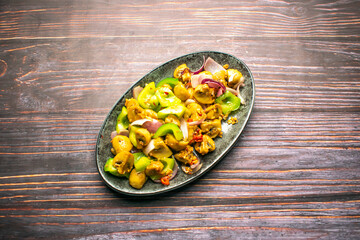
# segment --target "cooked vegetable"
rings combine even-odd
[[[150,133],[147,129],[143,128],[137,128],[135,131],[135,136],[138,150],[139,149],[141,149],[148,145],[151,139],[151,137]]]
[[[155,86],[155,82],[150,82],[143,88],[138,86],[133,89],[133,98],[126,100],[117,119],[115,131],[111,133],[112,143],[111,152],[116,156],[109,158],[104,167],[104,171],[118,177],[128,177],[130,186],[140,190],[149,178],[155,182],[168,186],[177,173],[179,168],[176,161],[181,162],[181,168],[185,174],[192,174],[200,170],[203,164],[197,156],[196,152],[204,155],[215,150],[215,139],[223,135],[221,121],[226,119],[229,113],[238,109],[245,102],[240,95],[240,87],[244,85],[244,77],[237,69],[229,69],[227,64],[223,67],[212,59],[204,57],[204,63],[197,71],[191,71],[186,64],[182,64],[176,68],[172,77],[162,79]]]
[[[184,105],[180,104],[178,105],[171,106],[161,110],[158,112],[158,116],[160,119],[164,119],[169,115],[171,114],[177,116],[179,118],[181,118],[185,112],[186,108]]]
[[[130,173],[131,169],[132,170],[134,162],[134,157],[130,152],[122,151],[121,152],[117,154],[114,158],[114,163],[113,165],[117,170],[119,174],[125,174]]]
[[[222,110],[223,114],[227,115],[231,112],[237,110],[240,106],[241,103],[240,99],[228,91],[227,90],[224,94],[217,98],[215,102],[221,105]]]
[[[147,179],[147,177],[144,171],[139,172],[134,169],[133,169],[130,174],[129,179],[129,184],[133,187],[137,189],[141,189],[145,183]]]
[[[151,156],[158,159],[169,157],[172,155],[172,151],[166,145],[161,137],[159,137],[152,140],[154,142],[152,143],[154,146],[153,148],[148,154]]]
[[[188,144],[188,142],[182,140],[178,141],[173,134],[169,133],[167,134],[166,135],[165,142],[167,146],[168,146],[172,149],[176,151],[180,151],[184,149]]]
[[[194,95],[195,99],[202,104],[212,104],[215,100],[216,96],[216,92],[214,88],[210,88],[208,84],[200,84],[195,88]]]
[[[229,69],[227,70],[228,80],[228,86],[232,88],[236,86],[236,85],[240,83],[241,84],[244,82],[240,80],[243,80],[242,75],[238,70],[234,69]]]
[[[180,104],[181,102],[181,100],[175,96],[171,89],[165,86],[162,86],[156,90],[155,95],[157,98],[162,108],[163,107],[167,107]]]
[[[185,101],[190,98],[191,94],[189,93],[188,89],[185,88],[184,83],[183,85],[180,81],[174,88],[174,93],[176,97],[178,97],[181,101]]]
[[[128,112],[127,111],[126,107],[122,107],[122,111],[121,112],[118,116],[117,119],[116,132],[119,133],[120,133],[120,131],[128,128],[129,126],[129,121],[127,117]]]
[[[130,152],[133,146],[129,138],[125,136],[119,135],[118,135],[114,137],[111,142],[112,142],[112,145],[116,153],[120,153],[121,151],[125,151]]]
[[[183,139],[183,135],[180,129],[176,124],[172,123],[167,123],[163,125],[157,130],[153,137],[156,138],[163,136],[164,136],[169,133],[171,133],[175,136],[176,140],[181,141],[179,140]]]
[[[114,167],[114,158],[109,158],[105,164],[104,169],[105,172],[108,172],[113,175],[119,177],[129,177],[129,174],[128,173],[122,174],[119,173],[117,169],[117,168]]]
[[[175,78],[166,78],[162,80],[156,85],[157,88],[161,87],[165,84],[166,84],[170,85],[173,89],[178,83],[179,85],[179,80]]]
[[[215,144],[212,138],[206,135],[203,135],[203,141],[195,144],[195,150],[201,154],[203,155],[207,154],[207,153],[215,150]]]
[[[159,101],[157,97],[155,95],[156,87],[155,89],[155,84],[156,83],[152,82],[148,84],[147,84],[143,90],[140,93],[137,99],[141,107],[148,109],[156,110],[159,109]]]

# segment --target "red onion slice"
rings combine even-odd
[[[151,133],[155,133],[160,126],[162,126],[162,123],[159,121],[155,119],[139,119],[141,120],[137,120],[130,124],[133,125],[139,125],[145,128]]]
[[[216,97],[217,97],[221,96],[224,92],[222,88],[220,88],[217,93]]]
[[[153,119],[153,120],[149,122],[145,122],[143,125],[143,127],[147,129],[150,133],[155,133],[158,129],[159,127],[163,125],[160,121]]]
[[[138,86],[134,88],[132,94],[133,92],[133,98],[137,99],[140,93],[143,89],[143,87],[139,86]]]
[[[194,71],[188,70],[194,75],[198,74],[204,70],[205,62],[205,56],[203,56],[203,63],[201,67],[197,70],[193,72]]]
[[[145,148],[143,151],[147,156],[154,148],[155,150],[154,140],[153,138]]]
[[[218,63],[211,58],[209,56],[205,62],[204,67],[204,69],[207,71],[211,72],[213,74],[219,71],[224,70],[225,72],[225,69]]]
[[[207,79],[203,79],[201,82],[201,84],[207,84],[210,86],[208,87],[217,88],[215,89],[221,88],[224,92],[226,91],[226,87],[220,82],[216,81],[215,80],[206,78]]]
[[[187,141],[188,137],[188,129],[186,121],[185,122],[184,118],[181,118],[180,124],[180,128],[183,134],[184,140]]]

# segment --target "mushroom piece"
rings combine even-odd
[[[173,134],[167,134],[165,140],[166,145],[167,145],[172,149],[176,151],[180,151],[184,149],[185,149],[188,144],[188,142],[186,141],[180,140],[182,141],[177,141]]]
[[[144,118],[144,110],[135,99],[131,99],[129,100],[127,99],[125,103],[125,105],[128,111],[128,118],[129,122],[133,122],[140,119]]]
[[[195,150],[201,154],[203,155],[207,154],[207,153],[215,150],[215,144],[212,138],[211,138],[207,135],[203,135],[203,141],[195,144]]]
[[[115,153],[114,155],[121,152],[121,151],[125,151],[130,152],[130,151],[133,147],[130,140],[127,136],[119,135],[118,135],[114,137],[111,142],[112,142],[112,144],[114,151],[113,153]]]
[[[122,151],[121,152],[117,154],[114,158],[114,166],[120,174],[124,174],[128,173],[132,170],[134,163],[134,157],[130,152]]]
[[[137,189],[141,189],[145,183],[147,179],[145,172],[146,171],[137,172],[135,168],[131,171],[129,178],[129,184],[133,187]]]
[[[202,119],[206,117],[205,111],[203,109],[198,103],[189,103],[191,104],[187,105],[187,109],[184,114],[184,116],[183,116],[186,121],[189,119],[192,119],[192,121],[196,121]]]
[[[207,84],[201,84],[197,86],[194,91],[194,98],[199,102],[202,104],[211,104],[215,101],[216,93],[214,88],[210,88]]]
[[[151,176],[166,175],[162,172],[164,168],[164,167],[163,163],[160,161],[153,161],[146,167],[145,172],[147,176]]]
[[[140,149],[144,148],[147,144],[148,145],[151,139],[151,135],[149,131],[147,129],[143,128],[139,128],[135,130],[135,135],[137,144],[137,148]]]
[[[149,152],[149,155],[158,159],[163,158],[170,157],[172,154],[172,152],[164,142],[162,138],[160,137],[154,139],[154,148],[153,150]]]
[[[173,123],[180,127],[180,121],[178,117],[172,114],[168,115],[165,119],[165,123]]]
[[[222,117],[222,108],[220,104],[215,104],[213,105],[212,105],[206,108],[205,111],[206,115],[206,119],[217,119],[221,117]]]
[[[234,69],[229,69],[227,70],[228,82],[228,86],[232,88],[233,88],[238,84],[240,83],[241,85],[244,81],[244,79],[242,75],[238,70]]]
[[[226,77],[226,73],[228,73],[224,70],[222,70],[215,72],[213,75],[213,79],[217,81],[222,83],[225,86],[227,86],[227,83],[225,79]]]
[[[143,114],[144,118],[149,117],[147,118],[158,119],[157,113],[154,111],[150,109],[144,109]]]
[[[185,88],[184,83],[183,85],[180,81],[174,88],[174,92],[175,96],[182,100],[182,101],[186,101],[189,97],[190,99],[191,94],[189,93],[188,89]]]
[[[206,134],[212,138],[214,138],[220,134],[222,130],[221,124],[221,120],[219,119],[216,119],[212,120],[208,120],[201,123],[200,127],[202,131],[202,132]]]
[[[185,149],[174,155],[175,158],[179,161],[185,164],[191,165],[198,161],[197,157],[194,155],[193,151],[193,147],[187,145]]]

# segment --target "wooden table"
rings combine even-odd
[[[2,1],[0,5],[0,107],[1,111],[0,174],[0,239],[59,239],[244,239],[251,238],[274,239],[278,238],[333,239],[357,239],[360,233],[360,113],[360,1],[205,1],[50,1],[28,0],[24,1]],[[98,174],[95,162],[95,141],[102,123],[114,103],[138,79],[155,67],[175,57],[200,50],[213,50],[229,53],[242,59],[251,68],[256,84],[256,98],[254,110],[245,131],[231,152],[212,170],[197,181],[179,190],[160,196],[143,199],[135,199],[115,193],[106,186]]]

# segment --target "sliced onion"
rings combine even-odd
[[[211,58],[209,56],[205,62],[204,67],[204,69],[207,71],[211,72],[213,74],[219,71],[224,70],[225,72],[225,69],[218,63]]]
[[[199,72],[203,71],[205,63],[205,56],[203,56],[203,63],[201,67],[197,70],[193,72],[193,71],[190,70],[191,73],[195,75],[201,73]]]
[[[217,93],[216,97],[218,97],[222,95],[223,93],[224,95],[224,92],[222,88],[220,88]]]
[[[111,139],[112,139],[118,135],[129,136],[129,131],[126,129],[121,129],[119,133],[117,131],[113,131],[111,134]]]
[[[151,151],[155,149],[154,140],[153,138],[145,148],[143,151],[147,156]]]
[[[203,75],[192,75],[191,78],[191,85],[194,89],[195,88],[200,84],[199,78]]]
[[[202,119],[196,121],[190,122],[188,124],[189,126],[198,125],[202,123],[205,119],[206,118],[202,118]]]
[[[200,170],[203,164],[202,163],[198,164],[194,169],[189,168],[192,170],[188,171],[187,168],[189,167],[184,164],[181,165],[181,169],[182,169],[184,173],[188,174],[192,174],[195,173]]]
[[[160,126],[162,126],[162,123],[159,121],[155,119],[139,119],[141,120],[137,120],[130,124],[133,125],[139,125],[145,128],[151,133],[155,133]]]
[[[117,136],[117,131],[113,131],[111,134],[111,139],[112,139]]]
[[[155,133],[158,129],[159,127],[163,125],[160,121],[154,119],[149,122],[145,122],[142,126],[147,129],[150,133]]]
[[[210,86],[208,87],[217,88],[215,89],[221,88],[224,92],[226,91],[226,87],[220,82],[216,81],[215,80],[206,78],[207,79],[203,79],[201,82],[201,84],[207,84]]]
[[[143,87],[139,86],[138,86],[134,88],[133,91],[133,98],[137,99],[140,93],[143,89]]]
[[[237,95],[240,99],[241,100],[241,104],[246,105],[246,103],[244,99],[242,97],[240,93],[240,88],[241,84],[240,83],[237,87],[236,92],[237,90],[238,95]]]
[[[129,135],[129,130],[125,129],[123,129],[119,131],[120,132],[116,134],[126,136],[128,137]]]
[[[130,124],[133,125],[138,125],[142,126],[145,122],[152,121],[149,119],[139,119],[141,120],[137,120]]]
[[[192,165],[190,165],[191,170],[192,169],[195,169],[200,163],[201,162],[199,158],[198,159],[197,163],[196,163]]]
[[[240,95],[239,94],[238,91],[232,88],[227,87],[226,90],[230,92],[236,96]]]
[[[186,121],[185,122],[184,118],[181,118],[180,125],[180,130],[182,131],[185,142],[188,138],[188,129]]]
[[[192,173],[195,173],[200,170],[203,164],[201,162],[198,166],[197,164],[197,168],[196,166],[192,171]]]
[[[172,180],[177,174],[179,168],[177,163],[175,159],[174,160],[175,162],[172,174],[169,180]]]

